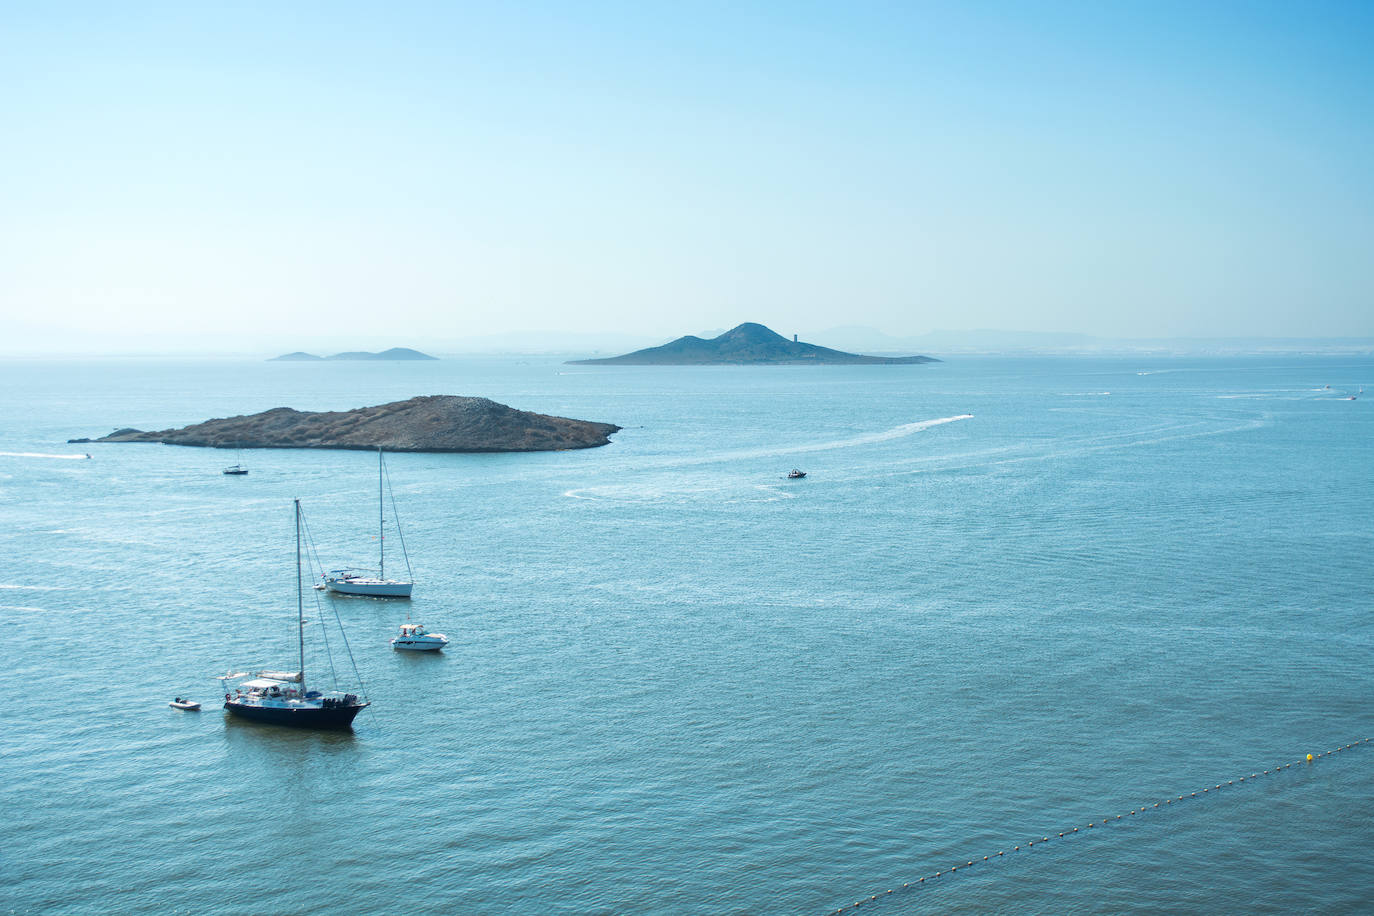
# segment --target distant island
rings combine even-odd
[[[324,357],[300,351],[293,352],[269,359],[268,361],[309,361],[342,360],[376,361],[381,360],[413,361],[424,360],[437,360],[437,358],[409,348],[398,347],[379,352],[353,351],[340,353]]]
[[[416,397],[409,400],[339,412],[301,412],[284,406],[253,415],[210,420],[183,428],[151,432],[123,428],[99,439],[70,439],[71,443],[159,442],[164,444],[220,448],[383,449],[400,452],[525,452],[591,448],[609,444],[609,436],[621,429],[617,425],[550,416],[518,410],[484,398],[439,395]]]
[[[743,365],[766,364],[821,364],[844,365],[915,364],[940,361],[927,356],[882,357],[854,354],[788,339],[758,323],[746,322],[710,340],[689,335],[658,347],[644,349],[615,357],[573,360],[569,364],[592,365]]]

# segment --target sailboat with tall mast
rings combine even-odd
[[[302,525],[300,500],[294,501],[296,525],[298,624],[298,671],[263,670],[253,673],[231,673],[221,677],[225,691],[224,708],[233,715],[253,721],[301,728],[324,729],[345,729],[350,727],[357,714],[371,703],[353,693],[312,690],[307,685],[305,670],[304,612],[301,535]]]
[[[224,475],[235,476],[240,476],[248,474],[248,469],[243,465],[242,460],[241,449],[236,452],[236,464],[225,467],[222,472]]]
[[[385,568],[385,499],[386,477],[383,451],[379,446],[378,451],[379,508],[378,526],[379,565],[374,576],[371,570],[348,568],[332,570],[324,575],[324,584],[329,590],[343,595],[396,598],[411,598],[413,584],[411,572],[398,519],[395,526],[399,537],[407,571],[406,578],[402,580],[387,578]]]

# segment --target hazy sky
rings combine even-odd
[[[0,4],[0,352],[49,349],[62,340],[116,348],[167,343],[267,351],[428,345],[512,331],[603,330],[668,337],[755,320],[787,333],[863,324],[897,336],[950,327],[1069,331],[1108,336],[1374,336],[1374,3],[772,3],[178,3]]]

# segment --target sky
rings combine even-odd
[[[755,320],[806,340],[827,328],[857,325],[895,336],[974,328],[1140,337],[1374,337],[1374,4],[1354,2],[814,3],[421,3],[0,3],[0,353],[182,349],[257,352],[447,346],[526,334],[678,336]]]

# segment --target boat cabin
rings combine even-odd
[[[240,686],[240,690],[246,689],[249,695],[259,695],[276,698],[289,698],[298,695],[300,689],[292,683],[263,678],[256,678],[245,682]]]
[[[262,671],[239,683],[232,691],[232,696],[237,699],[268,700],[283,700],[300,699],[302,695],[302,679],[299,672]],[[232,698],[226,683],[226,700]]]

